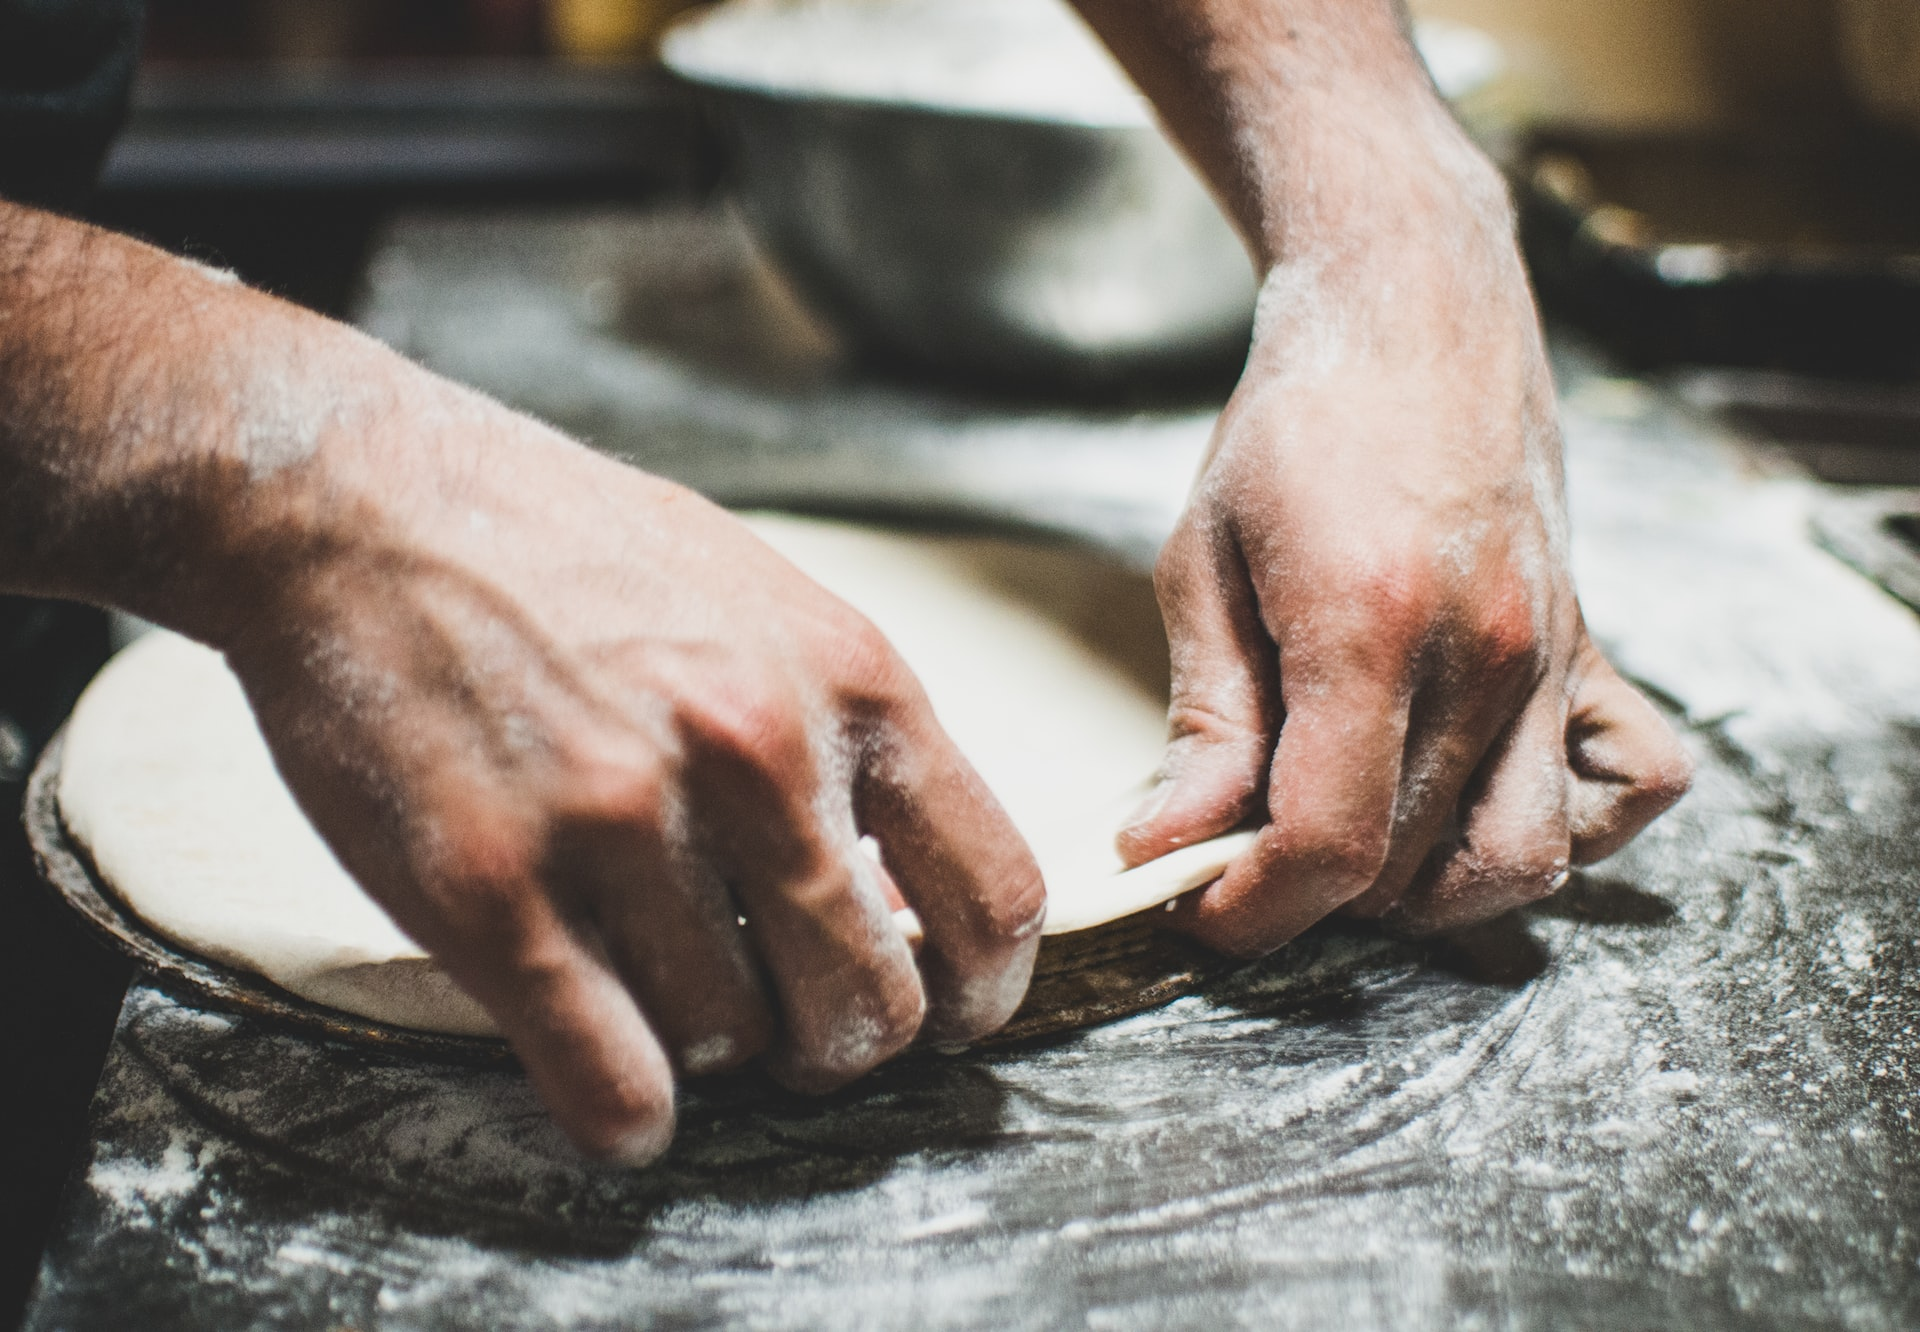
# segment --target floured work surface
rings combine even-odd
[[[1904,1328],[1920,1325],[1920,1150],[1912,1117],[1920,1085],[1914,867],[1920,842],[1920,629],[1909,614],[1804,540],[1800,488],[1761,482],[1634,386],[1574,365],[1566,375],[1574,545],[1589,621],[1622,666],[1672,699],[1701,767],[1694,795],[1629,849],[1551,900],[1449,948],[1418,949],[1334,926],[1161,1009],[1045,1041],[954,1056],[912,1055],[824,1102],[785,1097],[750,1082],[698,1088],[684,1100],[680,1138],[658,1169],[633,1174],[580,1166],[510,1071],[433,1065],[291,1036],[284,1028],[208,1013],[144,987],[131,995],[97,1104],[93,1139],[46,1259],[28,1332],[99,1328],[555,1329],[663,1326],[1011,1328]],[[876,487],[925,477],[877,453],[866,464]],[[1036,470],[1059,463],[1053,435],[1023,440]],[[476,299],[458,326],[505,339]],[[942,463],[958,472],[980,457],[959,440]],[[474,272],[503,283],[533,269],[496,263]]]
[[[1048,936],[1029,999],[1001,1039],[1039,1034],[1150,1007],[1225,969],[1224,960],[1127,917],[1213,878],[1249,835],[1182,849],[1150,865],[1125,872],[1111,846],[1120,815],[1139,797],[1163,745],[1165,648],[1145,581],[1082,547],[979,536],[913,534],[763,513],[748,519],[766,540],[873,618],[915,668],[940,717],[1033,845],[1049,886]],[[493,1023],[352,882],[281,784],[240,688],[215,652],[170,635],[153,634],[127,650],[87,689],[39,786],[56,792],[58,824],[41,799],[30,822],[50,876],[86,914],[161,972],[250,1011],[309,1019],[330,1035],[360,1034],[394,1044],[405,1030],[472,1039],[494,1036]]]

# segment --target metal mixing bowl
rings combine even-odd
[[[1246,354],[1257,287],[1247,254],[1205,187],[1156,126],[1144,101],[1063,0],[730,0],[670,32],[663,51],[668,68],[703,90],[733,151],[737,198],[755,236],[811,303],[870,357],[1013,387],[1104,390],[1149,381],[1227,380]],[[1454,97],[1488,85],[1504,62],[1491,38],[1454,24],[1422,23],[1418,40],[1443,92]]]
[[[758,83],[710,41],[687,41],[685,28],[665,46],[668,67],[703,90],[732,149],[737,198],[754,234],[806,297],[873,358],[1000,384],[1087,388],[1230,373],[1245,354],[1257,286],[1245,250],[1205,188],[1145,114],[1074,123],[1061,118]]]

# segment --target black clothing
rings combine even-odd
[[[81,201],[123,116],[139,46],[143,13],[142,0],[0,0],[0,199],[67,208]],[[0,796],[15,795],[24,765],[60,719],[102,642],[97,611],[0,595]]]
[[[124,115],[142,30],[143,0],[0,0],[0,199],[69,208],[82,200]],[[24,761],[60,719],[77,683],[63,659],[95,654],[100,635],[95,611],[0,595],[0,796],[19,782]]]
[[[123,114],[139,48],[143,11],[142,0],[0,0],[0,197],[56,207],[73,205],[90,185]]]
[[[59,1189],[86,1122],[85,1112],[127,976],[127,965],[94,944],[37,879],[17,815],[29,763],[107,652],[106,623],[99,610],[66,603],[0,596],[0,1015],[0,1066],[8,1077],[10,1135],[0,1153],[0,1327],[16,1324]],[[0,0],[0,198],[62,209],[81,203],[124,113],[141,33],[141,0]]]

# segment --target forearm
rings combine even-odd
[[[0,202],[0,590],[67,597],[122,607],[212,641],[224,636],[248,593],[239,575],[259,554],[259,534],[286,514],[290,476],[361,430],[393,394],[399,358],[347,329],[240,286],[231,278],[115,234]]]
[[[1168,128],[1212,184],[1249,243],[1262,273],[1290,260],[1321,260],[1411,236],[1429,219],[1469,215],[1477,225],[1506,229],[1506,198],[1496,174],[1451,118],[1409,40],[1397,0],[1074,0],[1157,107]]]

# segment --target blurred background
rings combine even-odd
[[[1911,258],[1920,247],[1920,7],[1906,0],[1414,0],[1415,17],[1472,27],[1499,44],[1503,76],[1474,99],[1473,126],[1513,174],[1526,211],[1528,250],[1550,311],[1605,340],[1636,366],[1684,363],[1789,369],[1845,378],[1911,379],[1920,369],[1920,305]],[[690,0],[152,0],[147,57],[131,124],[107,167],[98,218],[236,267],[248,278],[323,309],[340,310],[378,220],[398,207],[699,196],[719,180],[724,150],[692,99],[657,67],[658,37]]]
[[[1079,131],[1032,118],[981,118],[985,131],[914,108],[821,116],[805,97],[740,97],[673,78],[657,60],[662,29],[695,8],[679,0],[151,0],[146,55],[127,128],[111,154],[89,214],[325,312],[354,318],[399,348],[608,448],[739,495],[777,482],[824,504],[888,481],[872,459],[914,440],[943,485],[974,488],[1004,510],[1048,489],[1018,469],[1031,437],[1073,441],[1076,484],[1127,480],[1125,459],[1159,428],[1131,383],[1153,359],[1152,317],[1197,298],[1167,336],[1215,362],[1180,409],[1205,416],[1244,354],[1251,275],[1199,191],[1122,127]],[[1415,17],[1456,37],[1459,113],[1513,180],[1529,262],[1555,337],[1598,349],[1630,406],[1648,384],[1823,481],[1859,489],[1920,485],[1920,4],[1913,0],[1414,0]],[[124,970],[34,897],[43,921],[0,938],[0,982],[15,1020],[1,1062],[39,1090],[5,1162],[11,1206],[0,1242],[0,1322],[25,1289],[117,1008]],[[110,643],[94,612],[31,604],[0,629],[0,791],[16,800],[32,759]],[[948,327],[976,296],[969,346],[1006,352],[960,389],[942,380],[943,345],[924,339],[913,365],[882,367],[876,354]],[[1150,231],[1174,219],[1209,283],[1168,283],[1174,251]],[[994,398],[1025,367],[1024,405],[1059,388],[1043,431]],[[31,876],[14,821],[6,821],[0,873]],[[949,0],[948,32],[980,14],[987,0]],[[1083,317],[1137,314],[1132,334]],[[967,446],[987,460],[961,473]]]
[[[237,269],[250,280],[307,304],[338,313],[378,219],[410,203],[485,205],[565,199],[628,199],[701,186],[713,173],[686,97],[670,92],[651,64],[659,31],[685,5],[672,0],[152,0],[134,112],[107,166],[92,212],[95,219]]]
[[[1414,14],[1468,23],[1501,39],[1526,74],[1535,114],[1548,119],[1615,128],[1698,128],[1797,115],[1829,115],[1856,94],[1894,118],[1920,125],[1920,89],[1910,57],[1920,38],[1920,16],[1902,0],[1585,0],[1416,0]],[[242,67],[503,57],[535,62],[645,60],[660,31],[691,0],[150,0],[149,69],[169,77],[195,69],[209,79]]]
[[[558,58],[592,62],[644,59],[653,49],[659,30],[692,0],[154,0],[150,5],[149,58],[157,64],[260,61],[279,64],[352,60],[437,59],[472,57]]]

